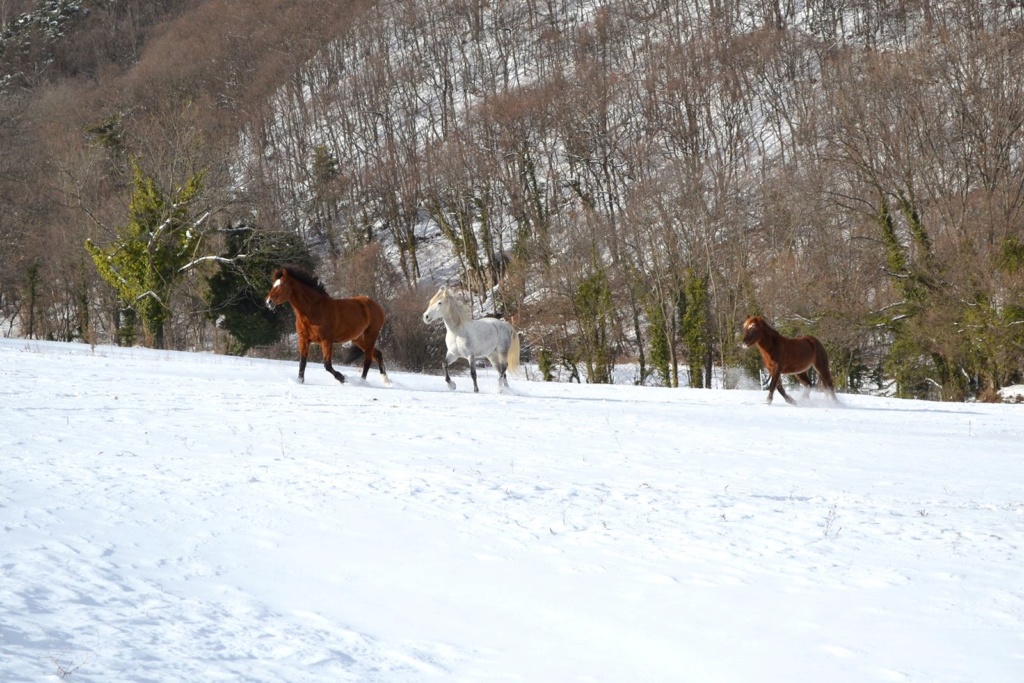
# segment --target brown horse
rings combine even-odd
[[[832,400],[836,400],[834,384],[830,371],[826,351],[818,339],[810,335],[793,338],[784,337],[773,328],[760,316],[748,317],[743,326],[743,345],[747,347],[757,346],[770,376],[769,392],[766,403],[771,404],[775,390],[791,405],[796,402],[788,396],[781,381],[782,374],[793,374],[805,386],[804,397],[809,395],[811,383],[808,371],[813,366],[817,372],[821,383]]]
[[[286,301],[291,304],[295,314],[300,358],[298,380],[304,383],[304,373],[311,341],[321,345],[324,366],[340,383],[345,381],[344,376],[332,367],[333,344],[351,341],[364,353],[362,379],[366,379],[371,363],[376,360],[385,385],[390,385],[384,366],[382,355],[376,344],[385,320],[384,310],[376,302],[365,296],[337,299],[331,297],[319,279],[295,267],[275,269],[272,276],[273,284],[266,298],[266,305],[271,309]]]

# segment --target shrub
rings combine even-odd
[[[444,326],[440,323],[428,325],[421,319],[430,295],[421,289],[406,289],[398,294],[390,303],[387,310],[388,321],[385,327],[382,344],[390,353],[386,361],[408,371],[419,372],[429,369],[437,370],[441,368],[446,351]]]

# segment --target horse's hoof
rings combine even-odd
[[[448,380],[447,383],[448,389],[454,391],[456,388],[456,384],[452,381]]]
[[[382,378],[382,382],[385,386],[389,387],[393,386],[393,382],[387,375],[383,375]]]

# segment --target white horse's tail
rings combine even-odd
[[[510,323],[511,340],[507,355],[507,371],[516,373],[519,367],[520,351],[520,344],[518,332]]]

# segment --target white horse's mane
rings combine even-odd
[[[461,327],[464,323],[472,320],[472,311],[468,304],[467,304],[447,287],[443,287],[432,297],[429,306],[439,301],[444,301],[450,313],[455,327]]]

